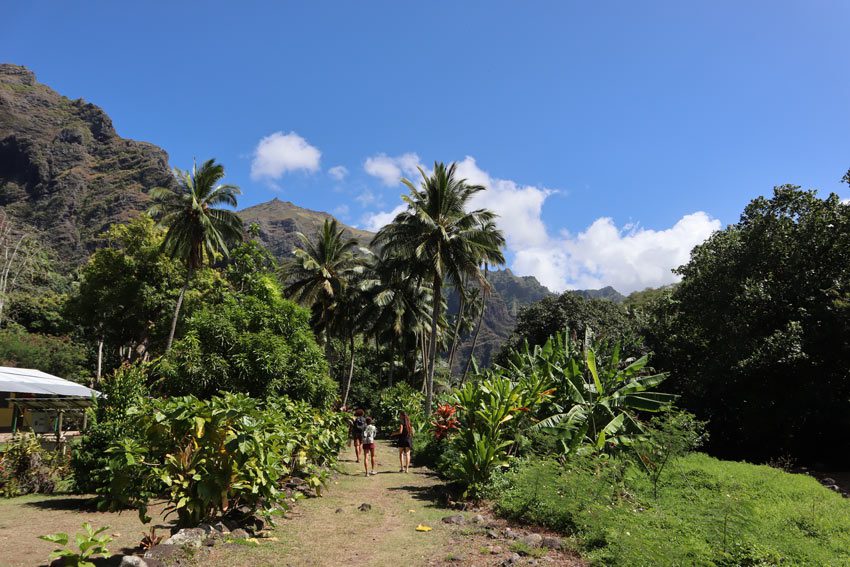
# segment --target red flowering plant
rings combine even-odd
[[[435,439],[440,440],[445,438],[454,431],[458,429],[460,422],[455,416],[458,408],[450,404],[442,404],[438,405],[433,415],[434,419],[431,423]]]

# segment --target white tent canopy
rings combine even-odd
[[[82,385],[57,377],[38,370],[9,367],[0,367],[0,392],[30,393],[57,396],[76,396],[83,397],[100,396],[99,392]]]

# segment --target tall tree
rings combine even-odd
[[[672,391],[681,394],[680,404],[710,422],[710,449],[721,456],[759,460],[788,455],[803,461],[848,466],[850,458],[846,450],[850,420],[850,206],[833,193],[824,199],[794,186],[776,187],[771,198],[759,197],[749,203],[738,222],[718,232],[692,251],[690,261],[677,270],[683,281],[665,298],[659,298],[657,316],[646,328],[649,344],[657,353],[656,364],[673,372]]]
[[[236,208],[240,189],[233,185],[219,183],[225,174],[224,167],[210,158],[199,169],[195,163],[191,172],[174,169],[175,188],[154,188],[150,193],[154,202],[148,213],[167,229],[162,249],[186,265],[186,279],[176,303],[166,350],[171,350],[181,306],[194,272],[219,254],[228,257],[230,244],[242,239],[243,222],[234,211],[219,208],[220,204]]]
[[[472,196],[486,188],[479,185],[472,185],[456,176],[456,164],[435,163],[433,172],[429,175],[420,168],[422,179],[419,189],[408,179],[401,180],[410,190],[403,198],[408,208],[396,216],[393,222],[381,229],[373,239],[373,246],[387,249],[388,253],[398,258],[408,258],[422,267],[424,277],[432,282],[433,297],[428,352],[430,359],[426,376],[426,412],[430,415],[433,398],[433,378],[436,365],[438,329],[443,296],[443,284],[447,280],[461,290],[465,278],[481,279],[479,267],[483,262],[501,264],[505,262],[501,250],[505,242],[502,233],[495,229],[485,231],[484,226],[495,218],[495,213],[486,209],[468,210]]]

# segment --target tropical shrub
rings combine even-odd
[[[62,547],[53,551],[50,556],[51,560],[61,558],[61,565],[69,567],[95,567],[96,565],[91,559],[99,557],[108,557],[109,553],[106,545],[113,540],[108,534],[99,535],[108,530],[108,526],[104,526],[96,530],[86,521],[83,525],[84,532],[78,533],[75,539],[79,552],[66,547],[69,541],[68,533],[58,533],[40,536],[39,539],[58,544]]]
[[[508,464],[510,456],[515,455],[521,446],[524,432],[531,423],[531,418],[539,405],[553,395],[547,381],[539,376],[529,376],[515,382],[504,376],[504,369],[498,368],[456,390],[451,399],[452,404],[458,408],[459,427],[457,432],[451,436],[444,456],[440,461],[441,472],[464,487],[464,495],[477,499],[482,493],[494,472]]]
[[[653,484],[653,494],[657,498],[660,478],[667,466],[673,459],[684,455],[697,448],[704,443],[708,436],[705,430],[706,423],[695,419],[693,415],[687,412],[671,410],[653,418],[645,429],[645,434],[635,444],[635,450],[640,463],[644,466]]]
[[[68,463],[66,458],[58,452],[52,452],[44,449],[35,435],[23,433],[15,435],[0,458],[0,494],[6,497],[12,497],[24,494],[36,493],[47,494],[55,492],[60,484],[68,475]]]
[[[432,419],[431,423],[433,435],[435,439],[440,440],[444,439],[457,430],[460,423],[456,416],[457,408],[447,403],[438,405],[432,415]]]
[[[372,416],[380,430],[385,433],[391,430],[397,429],[399,422],[398,416],[400,411],[404,411],[410,419],[413,430],[417,433],[422,432],[425,422],[425,418],[423,408],[424,396],[408,384],[402,382],[381,391],[372,410]]]
[[[328,366],[309,325],[309,312],[281,297],[278,285],[272,278],[266,277],[252,285],[263,290],[263,294],[251,295],[226,293],[221,302],[208,304],[197,309],[185,322],[185,335],[174,343],[172,350],[162,358],[157,368],[163,391],[171,395],[192,395],[207,399],[220,391],[240,392],[259,398],[282,396],[308,401],[317,406],[328,406],[336,394],[337,386],[328,375]]]
[[[609,356],[599,356],[606,350],[604,344],[591,338],[589,331],[580,349],[570,338],[569,333],[557,333],[542,346],[512,355],[510,363],[511,372],[540,374],[553,383],[555,394],[550,409],[553,413],[535,425],[535,429],[548,431],[557,437],[562,455],[583,451],[598,451],[632,443],[645,430],[638,417],[639,412],[657,412],[668,408],[674,399],[673,395],[651,390],[668,378],[666,373],[651,373],[648,368],[649,354],[636,359],[621,360],[619,343],[615,343]]]
[[[105,493],[110,481],[108,449],[120,440],[136,433],[128,417],[128,409],[140,405],[149,394],[147,365],[137,363],[133,365],[126,364],[120,367],[112,374],[104,378],[98,386],[102,395],[95,399],[93,407],[88,410],[88,427],[72,450],[71,461],[76,491],[83,493]]]
[[[168,500],[168,513],[177,513],[179,526],[190,526],[216,517],[240,505],[268,511],[283,498],[278,486],[288,477],[296,474],[306,477],[309,485],[318,488],[323,480],[316,467],[331,464],[345,441],[344,417],[324,414],[305,405],[285,401],[264,408],[259,401],[242,394],[225,393],[205,400],[190,396],[154,401],[131,411],[131,423],[137,433],[137,438],[126,438],[110,449],[111,506],[127,505],[136,506],[143,521],[150,521],[146,514],[149,500],[163,497]]]

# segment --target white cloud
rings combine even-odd
[[[544,245],[547,240],[546,228],[541,218],[542,208],[545,199],[555,191],[533,186],[522,186],[511,180],[492,178],[489,174],[478,167],[474,158],[467,155],[457,166],[457,175],[472,184],[485,186],[487,190],[476,194],[470,203],[471,209],[487,208],[499,215],[496,224],[505,234],[509,250],[513,250]]]
[[[363,229],[374,232],[393,221],[396,216],[407,209],[406,204],[402,204],[391,210],[393,211],[372,213],[365,216],[363,220]]]
[[[530,185],[522,185],[513,180],[496,178],[480,168],[473,157],[467,155],[457,166],[459,176],[470,183],[485,186],[486,190],[476,194],[470,204],[470,208],[489,208],[500,216],[495,221],[506,237],[508,256],[512,256],[511,267],[519,275],[533,275],[544,285],[554,290],[599,288],[610,285],[622,293],[669,284],[678,280],[671,269],[687,262],[691,249],[721,227],[721,223],[703,211],[685,215],[670,228],[658,230],[646,229],[630,222],[619,229],[611,218],[599,218],[583,231],[574,236],[567,233],[551,234],[542,219],[543,204],[556,190]],[[392,221],[406,206],[400,205],[391,211],[371,213],[363,218],[364,229],[375,231]],[[397,179],[401,168],[396,158],[388,158],[382,154],[366,161],[381,159],[372,163],[375,176],[381,178],[378,172],[386,173],[386,180]],[[374,196],[370,193],[357,199],[366,207]]]
[[[287,172],[302,170],[313,172],[318,171],[321,153],[317,148],[311,145],[303,138],[294,132],[285,134],[279,131],[261,139],[255,149],[251,167],[251,179],[273,181],[278,179]]]
[[[379,179],[386,186],[398,186],[402,177],[413,177],[418,175],[419,158],[417,154],[409,152],[395,157],[390,157],[383,153],[367,158],[364,163],[364,169],[366,173]]]
[[[599,218],[577,235],[564,234],[549,241],[546,246],[516,250],[512,268],[519,273],[535,275],[543,284],[553,290],[598,288],[610,285],[622,293],[669,284],[679,280],[670,270],[687,262],[691,250],[721,228],[721,223],[704,212],[697,212],[684,216],[668,229],[654,230],[635,227],[619,229],[610,217]]]
[[[341,181],[347,176],[349,172],[347,168],[341,165],[336,166],[332,167],[328,170],[328,174],[337,181]]]
[[[378,199],[374,193],[370,190],[366,189],[353,198],[360,204],[361,207],[366,207],[373,204],[377,204]]]

